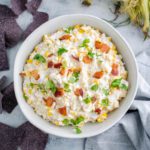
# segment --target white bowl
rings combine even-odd
[[[134,55],[130,47],[122,36],[109,24],[101,19],[98,18],[93,16],[80,14],[75,14],[73,15],[67,15],[58,17],[47,22],[42,25],[33,32],[24,42],[20,48],[18,52],[15,60],[14,71],[14,80],[15,92],[17,99],[19,105],[23,113],[30,122],[35,126],[40,129],[49,134],[53,134],[58,136],[70,138],[81,138],[93,136],[101,133],[107,130],[115,124],[122,118],[129,108],[133,101],[137,90],[137,86],[138,74],[136,62]],[[122,56],[127,68],[129,75],[128,73],[128,78],[130,87],[127,96],[121,101],[120,106],[119,108],[110,113],[107,119],[102,123],[90,123],[85,125],[82,130],[83,132],[80,134],[75,134],[72,129],[72,127],[61,127],[51,124],[40,117],[36,114],[33,110],[26,102],[23,97],[22,86],[22,79],[19,75],[19,74],[23,69],[23,67],[27,58],[32,51],[35,45],[39,43],[41,40],[42,35],[46,34],[47,33],[52,33],[61,28],[71,26],[76,24],[86,24],[94,27],[109,35],[113,40]]]

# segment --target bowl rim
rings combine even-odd
[[[138,85],[138,69],[137,64],[134,53],[133,52],[130,46],[126,40],[124,38],[113,26],[102,19],[92,15],[84,14],[68,14],[70,15],[65,15],[59,16],[48,21],[41,25],[35,30],[24,40],[19,49],[17,53],[15,58],[14,69],[14,89],[17,101],[20,108],[22,112],[28,121],[36,127],[45,132],[46,133],[55,135],[60,137],[69,138],[85,138],[94,136],[102,133],[106,131],[116,124],[125,114],[133,102],[134,99],[137,91]],[[19,83],[18,82],[18,77],[20,77],[16,75],[18,63],[18,61],[20,53],[20,49],[25,46],[24,45],[25,41],[29,41],[30,37],[42,28],[47,24],[48,24],[53,21],[57,20],[61,18],[66,18],[72,16],[70,17],[78,16],[83,17],[87,17],[89,18],[98,20],[106,24],[107,24],[108,27],[112,29],[115,34],[120,37],[125,44],[127,46],[132,58],[133,58],[134,63],[135,67],[135,75],[136,82],[134,92],[133,91],[132,95],[129,105],[128,103],[128,107],[126,107],[120,116],[116,119],[115,120],[112,124],[108,126],[103,130],[100,132],[91,134],[81,135],[77,134],[80,136],[71,136],[59,134],[58,132],[52,131],[51,133],[49,132],[45,129],[40,126],[31,119],[28,116],[23,109],[23,106],[21,104],[20,96],[18,92],[18,87]]]

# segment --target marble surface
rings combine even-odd
[[[111,0],[92,0],[94,1],[92,6],[88,7],[82,6],[80,0],[43,0],[41,5],[39,9],[37,10],[40,11],[46,12],[49,14],[49,18],[51,19],[61,15],[68,14],[73,14],[77,13],[90,14],[96,16],[100,18],[108,19],[113,19],[115,16],[111,13],[110,8],[113,9],[113,5]],[[148,73],[149,72],[145,70],[145,65],[146,65],[150,66],[150,62],[145,64],[145,60],[142,59],[142,55],[146,54],[150,46],[150,41],[149,39],[145,41],[143,40],[144,38],[142,32],[137,28],[131,24],[128,25],[122,27],[118,27],[117,30],[121,33],[131,46],[134,52],[137,57],[138,64],[139,66],[139,70],[147,81],[150,83],[150,79]],[[60,148],[60,147],[64,149],[64,150],[70,147],[73,150],[77,150],[84,149],[84,147],[85,139],[79,140],[74,140],[70,143],[71,139],[65,139],[59,138],[55,136],[50,136],[49,139],[46,149],[48,149],[52,146],[55,145],[54,149],[52,150],[56,150]],[[6,112],[0,115],[0,122],[2,122],[10,125],[16,127],[26,121],[26,120],[19,107],[17,106],[11,114],[7,114]],[[0,72],[0,77],[5,74],[8,78],[6,85],[13,81],[13,69],[15,57],[18,50],[20,46],[23,41],[20,41],[17,45],[12,48],[8,49],[7,50],[9,60],[10,68],[10,69],[6,71]],[[23,30],[25,29],[32,20],[32,15],[30,14],[26,11],[24,11],[17,19],[17,21]],[[3,4],[10,6],[10,0],[0,0],[0,3]],[[125,19],[126,17],[127,16],[124,15],[120,16],[118,22]],[[147,57],[147,60],[149,60],[149,57]],[[142,52],[144,51],[145,53]]]

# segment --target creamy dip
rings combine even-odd
[[[51,34],[45,34],[42,39],[42,40],[34,49],[28,58],[24,66],[24,70],[19,74],[23,77],[23,89],[24,97],[28,104],[31,105],[36,113],[45,119],[59,126],[64,126],[73,125],[75,128],[77,133],[81,133],[80,127],[89,122],[102,122],[108,117],[108,113],[119,107],[119,101],[123,99],[126,96],[128,88],[127,73],[122,57],[118,52],[115,45],[107,35],[92,27],[87,25],[76,25],[71,27],[61,29]]]

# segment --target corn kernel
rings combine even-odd
[[[32,94],[32,89],[30,89],[28,90],[29,94]]]
[[[58,121],[54,121],[54,124],[57,126],[59,126],[59,122]]]
[[[48,57],[50,54],[51,53],[47,50],[44,54],[45,57]]]
[[[37,51],[38,50],[38,46],[35,46],[34,51]]]
[[[103,113],[102,115],[103,119],[106,119],[108,115],[106,114],[108,113]]]
[[[100,118],[97,118],[97,122],[99,122],[99,123],[103,122],[102,118],[98,117]]]
[[[32,100],[28,99],[27,101],[29,105],[32,104]]]
[[[29,59],[25,62],[30,63],[34,62],[33,61],[32,59]]]

